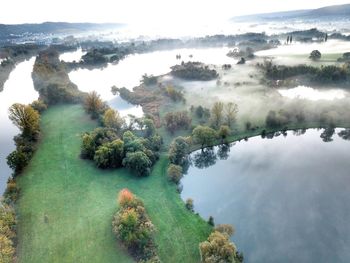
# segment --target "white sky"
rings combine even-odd
[[[78,0],[57,0],[53,1],[49,0],[1,0],[0,7],[1,12],[0,19],[0,23],[6,23],[10,24],[21,23],[38,23],[46,21],[89,22],[117,22],[130,23],[144,25],[160,24],[167,25],[184,25],[188,23],[195,24],[207,24],[222,21],[234,16],[241,15],[279,11],[315,8],[330,5],[349,3],[350,0],[244,0],[240,1],[232,0],[216,0],[212,1],[204,0],[97,0]]]

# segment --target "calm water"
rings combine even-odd
[[[330,138],[326,136],[323,141],[320,137],[323,130],[310,129],[296,137],[290,130],[285,138],[282,134],[272,139],[263,139],[259,137],[250,138],[247,142],[243,141],[229,147],[215,147],[213,151],[196,152],[191,155],[192,165],[182,180],[183,188],[181,195],[183,199],[193,198],[196,212],[206,219],[212,214],[216,223],[228,223],[235,226],[236,232],[232,239],[245,256],[245,262],[350,262],[350,194],[350,141],[341,138],[336,134],[343,129],[336,129],[336,133]]]
[[[7,165],[6,160],[7,155],[16,149],[12,138],[20,132],[18,128],[12,124],[12,123],[8,118],[8,108],[14,103],[19,103],[28,104],[37,99],[39,94],[34,89],[31,74],[35,59],[34,57],[29,60],[18,64],[14,70],[10,73],[9,79],[5,82],[4,89],[0,94],[0,121],[1,125],[0,138],[0,195],[5,191],[7,179],[11,175],[12,171]]]
[[[114,97],[110,91],[112,86],[125,87],[131,90],[134,87],[139,85],[142,77],[145,73],[149,75],[161,75],[169,72],[171,66],[181,63],[181,61],[199,61],[208,64],[217,64],[234,63],[238,60],[235,60],[226,56],[230,48],[211,48],[207,49],[179,49],[167,51],[158,51],[149,53],[132,55],[129,56],[117,64],[108,64],[107,68],[90,70],[86,69],[80,69],[73,71],[69,74],[70,79],[83,91],[97,90],[106,101]],[[181,54],[181,60],[176,59],[176,54]]]

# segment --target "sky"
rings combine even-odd
[[[1,12],[0,19],[0,23],[8,24],[27,23],[39,23],[47,21],[82,22],[95,22],[99,23],[110,22],[118,22],[131,24],[150,25],[157,24],[170,25],[201,24],[220,22],[234,16],[250,14],[301,9],[310,9],[330,5],[350,3],[350,0],[245,0],[241,1],[231,0],[216,0],[212,1],[202,0],[99,0],[87,0],[83,1],[69,0],[1,0],[0,6]]]

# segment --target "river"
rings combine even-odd
[[[322,130],[310,129],[305,131],[293,132],[289,130],[286,136],[281,135],[272,139],[263,139],[259,136],[235,143],[228,147],[216,147],[212,150],[198,151],[191,154],[192,165],[181,181],[183,188],[181,195],[183,199],[192,198],[194,202],[194,208],[203,218],[214,217],[215,223],[226,223],[234,225],[236,232],[232,239],[245,257],[245,262],[350,262],[350,229],[348,223],[350,219],[350,162],[350,141],[342,139],[338,134],[342,129],[337,129],[332,137],[324,135],[322,140],[320,134],[327,135]]]

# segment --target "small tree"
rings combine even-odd
[[[204,146],[208,146],[215,142],[216,137],[217,135],[216,131],[209,127],[205,126],[198,126],[193,130],[192,135],[195,142],[195,143],[199,143],[201,146],[201,148],[204,148]]]
[[[315,61],[316,61],[320,60],[321,56],[321,52],[317,50],[313,50],[310,54],[309,58]]]
[[[223,118],[224,103],[222,102],[215,102],[212,108],[211,113],[212,120],[213,124],[215,127],[219,127],[222,122]]]
[[[123,165],[128,168],[135,172],[138,176],[148,176],[150,173],[150,169],[152,165],[152,163],[148,156],[143,152],[141,151],[137,151],[135,152],[130,152],[126,154],[126,156],[123,161]]]
[[[167,170],[168,179],[173,182],[177,184],[180,180],[182,177],[182,173],[183,171],[181,166],[173,164],[170,164]]]
[[[106,110],[103,116],[103,123],[106,127],[115,129],[118,131],[120,131],[123,126],[125,122],[123,118],[120,116],[119,112],[110,108]]]
[[[237,114],[238,112],[238,108],[237,104],[231,102],[225,105],[225,114],[226,124],[229,126],[227,127],[231,127],[233,123],[236,119]]]
[[[186,201],[185,205],[188,210],[193,211],[194,207],[193,200],[194,199],[188,198]]]
[[[235,232],[233,226],[232,226],[228,224],[220,224],[215,227],[215,231],[217,231],[221,233],[226,234],[229,236],[232,236],[234,233]]]
[[[178,164],[183,164],[183,162],[186,156],[189,149],[189,145],[185,138],[183,137],[176,137],[172,142],[169,147],[169,158],[171,163]]]
[[[100,95],[95,91],[91,91],[93,92],[88,93],[85,99],[84,106],[86,112],[91,115],[92,118],[94,119],[98,118],[99,114],[103,111],[105,105],[104,104],[100,97]]]
[[[231,133],[231,131],[229,127],[230,126],[224,125],[222,125],[219,130],[218,133],[219,137],[220,136],[222,140],[226,139]]]
[[[208,224],[212,226],[214,226],[215,225],[214,220],[215,219],[211,216],[209,216],[208,220]]]
[[[9,118],[21,131],[23,136],[29,139],[35,139],[39,131],[39,125],[40,117],[39,113],[35,110],[29,105],[25,105],[17,103],[14,103],[9,109]]]
[[[234,243],[230,242],[228,234],[217,232],[219,231],[215,231],[210,234],[207,241],[202,242],[199,246],[201,257],[202,262],[207,263],[214,263],[227,262],[227,263],[231,262],[235,262],[235,257],[237,253],[236,247]]]

